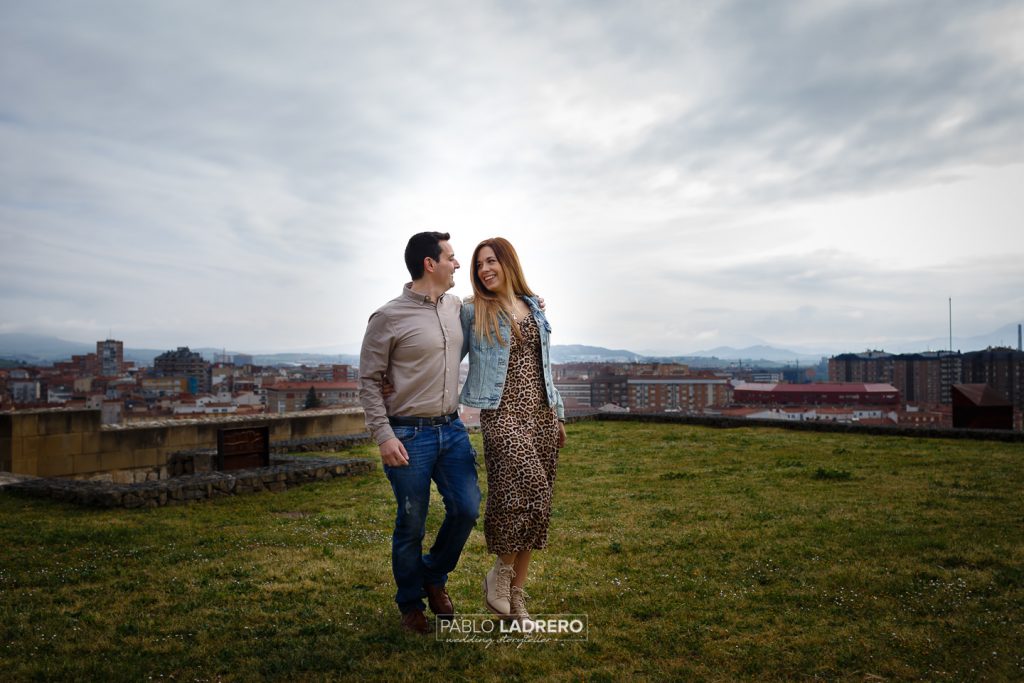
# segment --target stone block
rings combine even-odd
[[[11,436],[14,438],[37,435],[38,415],[34,414],[12,414]]]
[[[23,474],[35,476],[39,476],[37,471],[38,469],[38,458],[35,456],[25,456],[21,455],[15,456],[12,455],[12,463],[11,472],[15,474]]]
[[[62,434],[54,434],[38,437],[39,442],[40,456],[68,455],[71,456],[80,454],[82,451],[82,433],[64,433]]]
[[[114,484],[134,484],[134,472],[129,469],[116,470],[118,471],[111,472]]]
[[[151,428],[132,428],[119,430],[115,432],[118,436],[121,449],[139,450],[149,448],[155,448],[162,445],[159,438],[153,436],[159,430]]]
[[[99,504],[109,508],[122,506],[124,493],[114,490],[110,490],[108,491],[104,491]]]
[[[41,437],[36,436],[19,438],[21,449],[21,456],[27,458],[33,458],[38,457],[41,451]],[[17,454],[18,448],[17,444],[12,444],[13,447],[12,452]]]
[[[288,440],[292,438],[292,434],[293,432],[290,420],[280,420],[270,425],[269,433],[271,442]]]
[[[9,437],[0,437],[0,471],[10,471],[12,464],[12,439]]]
[[[334,426],[334,434],[353,435],[362,433],[366,431],[364,412],[360,410],[337,416],[337,420],[341,423]]]
[[[84,474],[102,471],[102,467],[100,463],[100,457],[98,453],[89,453],[87,454],[81,454],[73,457],[73,472],[76,474]]]
[[[79,410],[70,412],[70,418],[69,431],[73,433],[78,433],[82,434],[98,432],[102,424],[102,414],[100,410]]]
[[[72,431],[72,420],[71,411],[62,411],[43,412],[36,415],[37,419],[37,424],[36,433],[40,436],[50,436],[67,434]]]
[[[103,454],[127,450],[124,446],[120,430],[104,430],[99,433],[100,443],[98,451]],[[83,449],[84,447],[84,439],[83,441]]]
[[[99,461],[101,470],[115,470],[130,469],[134,467],[134,459],[132,451],[123,451],[118,450],[100,453]]]
[[[216,450],[218,443],[218,434],[222,428],[228,428],[232,429],[239,428],[241,425],[222,425],[214,423],[207,426],[207,428],[202,428],[198,431],[196,443],[196,448],[201,449]]]
[[[166,464],[166,456],[161,449],[157,448],[149,448],[134,451],[134,467],[138,468],[147,467],[158,467]]]
[[[63,449],[65,434],[48,434],[44,436],[38,436],[33,439],[26,439],[27,446],[32,442],[40,458],[51,455],[68,455],[63,453]]]
[[[57,477],[70,475],[74,473],[72,456],[68,454],[59,454],[49,455],[39,456],[37,467],[37,475],[44,477]]]
[[[196,425],[183,425],[181,426],[173,426],[167,428],[168,432],[164,441],[164,445],[175,450],[187,450],[199,448],[199,433]]]
[[[101,443],[102,445],[101,434],[97,430],[96,432],[82,433],[82,454],[97,454],[102,452]]]

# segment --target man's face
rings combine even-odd
[[[441,249],[440,260],[436,261],[433,277],[436,282],[444,285],[446,290],[455,286],[454,277],[454,273],[460,266],[455,257],[453,249],[448,241],[440,241],[439,245]]]

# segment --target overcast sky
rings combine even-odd
[[[367,317],[408,280],[401,257],[408,235],[423,230],[448,230],[461,263],[455,294],[468,295],[471,251],[479,240],[500,234],[517,246],[530,284],[547,298],[555,341],[668,353],[760,343],[853,351],[946,335],[949,296],[957,337],[986,333],[1024,318],[1024,7],[1020,0],[586,1],[194,1],[54,2],[0,3],[0,332],[36,332],[89,342],[112,335],[132,347],[214,346],[249,352],[314,349],[357,352]]]

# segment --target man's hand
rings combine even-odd
[[[537,296],[538,307],[543,311],[546,311],[546,306],[545,301],[543,297]]]
[[[401,467],[408,466],[409,462],[408,454],[402,442],[397,438],[394,437],[381,443],[379,447],[382,462],[385,465],[393,467]]]

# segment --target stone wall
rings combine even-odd
[[[270,446],[270,453],[283,455],[313,452],[323,453],[345,451],[357,445],[374,443],[368,433],[351,434],[353,435],[311,437],[273,442]],[[176,452],[170,455],[166,467],[161,468],[159,479],[215,471],[216,449],[201,449]],[[146,481],[137,477],[136,481]]]
[[[593,420],[610,421],[674,423],[722,428],[779,428],[791,430],[837,433],[868,434],[882,436],[900,436],[916,438],[970,439],[1024,443],[1024,433],[1004,430],[937,428],[922,428],[891,426],[865,425],[854,423],[839,423],[816,420],[803,421],[750,419],[714,416],[692,416],[667,414],[608,413],[593,413],[573,416],[569,422]]]
[[[133,484],[113,484],[96,481],[80,481],[56,478],[35,478],[8,484],[3,491],[28,496],[47,498],[74,504],[107,508],[121,507],[125,508],[158,507],[188,504],[219,497],[270,491],[277,492],[308,483],[369,473],[377,467],[373,460],[275,456],[269,467],[223,472],[208,472],[161,481],[151,481]]]
[[[153,472],[158,479],[170,455],[177,452],[216,448],[218,429],[269,426],[271,444],[282,442],[292,443],[328,437],[361,434],[365,429],[363,413],[358,407],[269,415],[160,421],[126,426],[101,425],[100,410],[55,410],[21,411],[0,414],[0,471],[44,477],[65,477],[88,478],[101,473],[128,473],[121,477],[122,481],[136,481],[140,471],[146,479]]]

